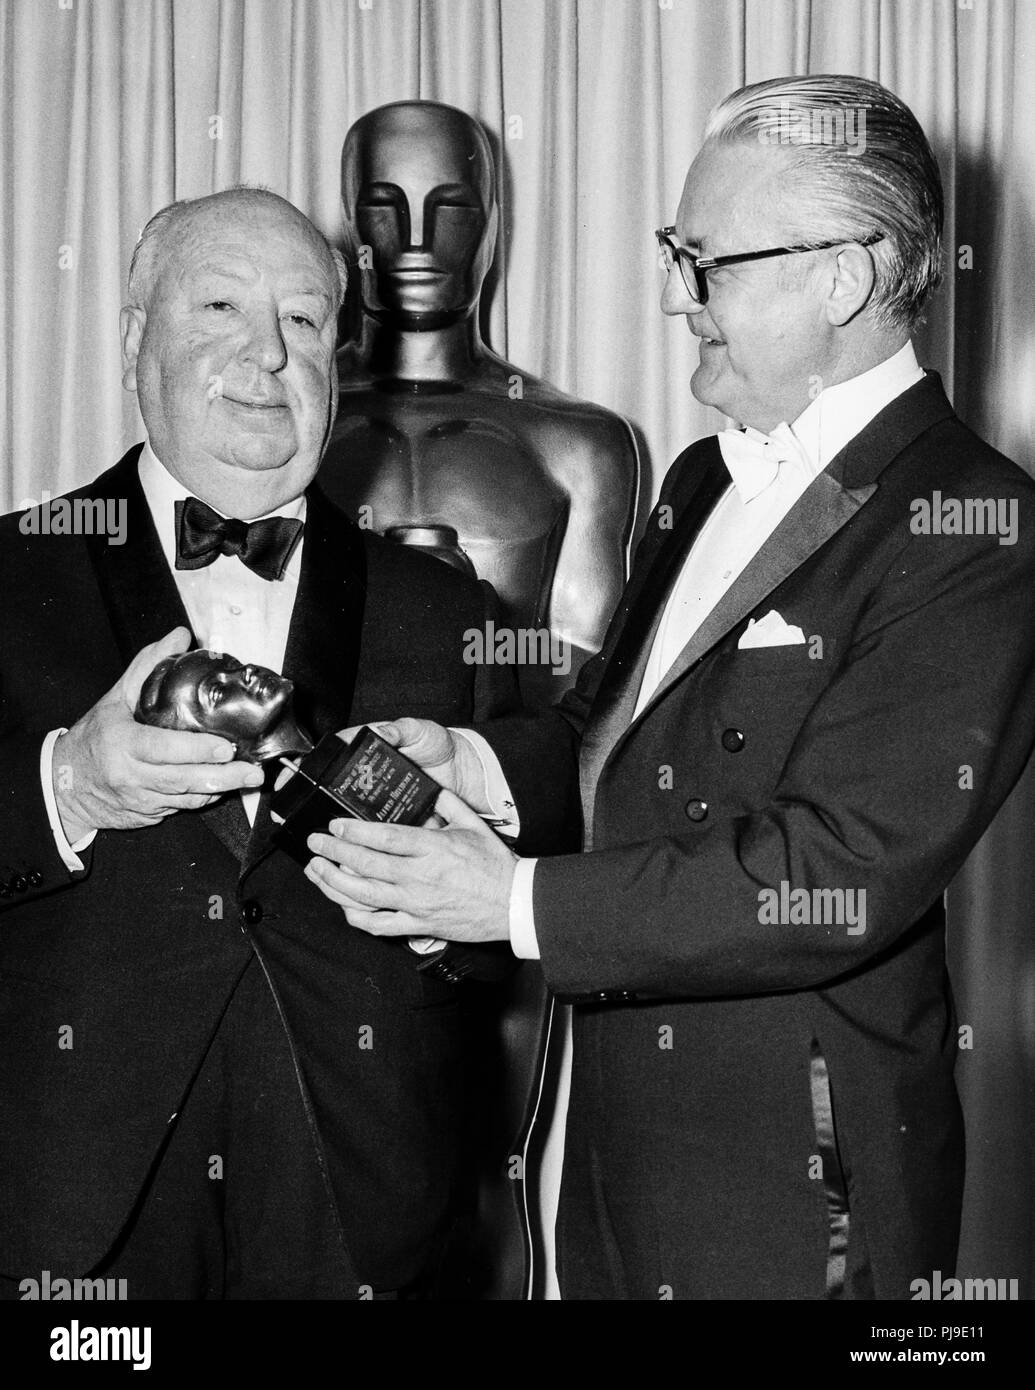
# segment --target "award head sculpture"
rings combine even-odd
[[[242,663],[227,654],[201,649],[166,658],[155,667],[143,684],[135,715],[139,722],[165,728],[218,734],[235,743],[239,760],[259,763],[291,753],[306,753],[314,747],[311,740],[296,724],[292,706],[293,682],[265,667]]]
[[[353,254],[369,246],[372,257],[358,256],[364,309],[375,318],[417,331],[438,329],[462,320],[474,311],[494,253],[498,219],[493,156],[485,132],[473,118],[453,106],[423,101],[405,101],[382,106],[360,118],[348,132],[342,152],[342,196],[346,236]]]

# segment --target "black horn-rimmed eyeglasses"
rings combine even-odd
[[[658,229],[654,233],[662,252],[666,271],[670,271],[674,262],[678,262],[683,281],[689,294],[702,306],[708,302],[707,272],[714,268],[779,256],[824,250],[851,243],[854,239],[846,238],[820,244],[787,246],[738,254],[713,257],[700,257],[676,241],[676,228],[671,226]],[[883,239],[883,234],[875,233],[854,243],[867,248]]]

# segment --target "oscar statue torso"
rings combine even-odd
[[[359,276],[354,337],[339,352],[339,408],[320,478],[323,488],[360,524],[384,532],[393,526],[452,526],[478,575],[493,585],[503,605],[501,625],[550,640],[515,649],[523,693],[536,704],[569,686],[584,658],[598,648],[621,591],[638,484],[636,447],[629,426],[612,412],[569,396],[494,354],[482,341],[478,325],[481,290],[493,256],[498,219],[493,158],[485,132],[467,113],[434,102],[399,102],[368,113],[350,128],[342,154],[342,199],[346,238]]]
[[[553,657],[566,648],[569,658],[547,672],[521,672],[526,694],[547,696],[570,683],[586,655],[597,648],[621,590],[626,544],[636,485],[635,452],[628,426],[612,413],[568,397],[487,353],[478,373],[462,382],[371,380],[352,348],[341,353],[340,407],[320,481],[330,496],[357,522],[382,532],[395,525],[439,524],[453,526],[478,575],[493,584],[503,604],[503,621],[517,629],[549,629],[554,638]]]

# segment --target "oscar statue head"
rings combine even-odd
[[[293,682],[262,666],[242,664],[230,655],[201,649],[170,657],[159,662],[143,684],[135,716],[139,722],[165,728],[219,734],[237,745],[237,758],[257,764],[290,753],[307,753],[314,745],[295,723],[292,705]]]
[[[346,235],[354,254],[369,246],[371,265],[359,260],[364,310],[378,320],[410,331],[435,330],[465,318],[475,309],[494,251],[498,220],[493,159],[487,136],[476,120],[456,108],[436,102],[404,101],[382,106],[360,118],[348,131],[342,153],[342,200]]]

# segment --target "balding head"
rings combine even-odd
[[[267,191],[240,188],[164,208],[147,224],[134,256],[130,276],[130,301],[122,311],[124,386],[136,391],[148,437],[160,461],[187,489],[224,513],[248,520],[299,496],[317,471],[337,404],[334,359],[338,312],[344,288],[344,264],[311,222],[287,201]]]
[[[195,199],[177,201],[161,209],[151,217],[142,230],[131,259],[128,281],[129,303],[146,307],[160,274],[171,265],[178,238],[192,220],[207,217],[220,218],[267,213],[271,217],[281,216],[297,225],[300,236],[325,252],[334,269],[339,285],[337,308],[343,303],[347,282],[347,269],[341,253],[331,246],[311,221],[288,201],[267,190],[241,186]]]

